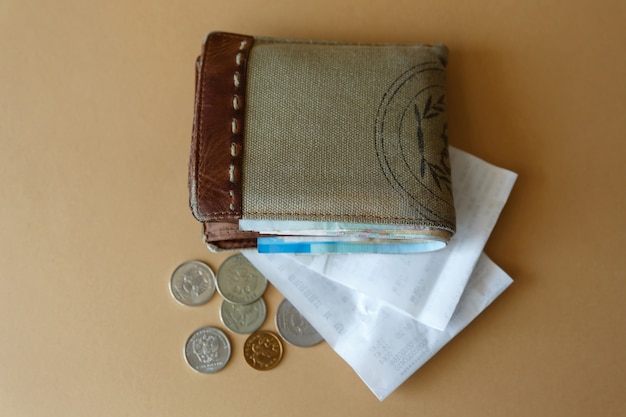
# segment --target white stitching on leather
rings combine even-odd
[[[237,113],[241,108],[241,101],[240,97],[237,93],[241,82],[241,75],[239,71],[243,62],[243,52],[238,52],[235,57],[235,62],[237,66],[237,69],[233,75],[233,84],[236,90],[233,96],[232,104],[233,110]],[[240,134],[240,124],[239,120],[236,116],[231,119],[231,132],[233,136],[231,143],[231,157],[234,158],[237,156],[237,147],[235,139],[235,135]],[[230,200],[229,209],[234,212],[235,209],[235,194],[234,190],[235,182],[235,174],[236,168],[233,160],[229,167],[229,179],[233,186],[229,192]],[[247,44],[247,40],[242,40],[239,47],[239,51],[243,51]]]
[[[234,164],[230,164],[229,169],[229,178],[230,182],[234,184],[235,182],[235,168]]]

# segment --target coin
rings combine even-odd
[[[223,324],[230,330],[236,333],[243,334],[249,334],[259,329],[266,319],[266,305],[262,297],[250,304],[233,304],[226,300],[223,300],[220,311],[220,318]]]
[[[208,326],[196,330],[189,338],[186,343],[184,351],[186,361],[193,369],[201,373],[214,373],[219,371],[225,367],[229,360],[231,355],[231,345],[225,333],[217,328]]]
[[[276,313],[275,320],[276,327],[280,336],[286,341],[291,344],[300,347],[309,347],[317,344],[321,342],[323,338],[292,304],[285,298],[279,306]]]
[[[237,254],[226,259],[218,270],[216,283],[218,292],[228,301],[235,304],[249,304],[259,299],[263,294],[267,286],[267,279],[241,254]]]
[[[196,261],[188,261],[178,266],[172,274],[170,281],[170,292],[175,299],[182,304],[189,306],[196,306],[208,302],[216,290],[215,275],[209,266],[202,262]]]
[[[244,357],[247,363],[256,370],[268,370],[276,367],[281,360],[283,355],[283,347],[279,337],[270,331],[258,331],[249,336],[244,345]]]

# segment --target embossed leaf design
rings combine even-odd
[[[445,109],[445,95],[440,96],[434,104],[432,95],[427,98],[423,111],[420,111],[420,107],[414,103],[414,113],[417,126],[417,136],[418,148],[421,155],[420,166],[420,175],[423,179],[427,172],[431,175],[436,186],[443,191],[444,189],[451,193],[450,168],[449,163],[447,163],[449,157],[448,150],[447,124],[444,124],[442,133],[440,136],[444,143],[438,163],[429,163],[424,156],[424,152],[425,148],[423,127],[422,125],[424,120],[433,118],[441,114]]]

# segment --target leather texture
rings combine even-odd
[[[211,250],[215,252],[229,250],[233,250],[256,247],[258,234],[254,232],[241,231],[237,223],[227,222],[203,222],[203,237],[204,241]]]
[[[203,239],[210,249],[216,251],[255,247],[257,233],[239,231],[238,220],[241,216],[241,180],[243,145],[244,117],[247,65],[249,51],[253,43],[253,38],[249,36],[217,32],[208,35],[204,43],[202,52],[196,62],[196,92],[192,142],[189,166],[189,179],[190,207],[197,220],[203,222]]]
[[[253,37],[216,32],[208,35],[203,52],[197,63],[195,117],[189,171],[190,204],[195,217],[201,221],[237,221],[241,216],[241,174],[246,82],[246,72],[248,52],[253,42]]]

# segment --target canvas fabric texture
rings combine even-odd
[[[248,60],[242,186],[242,218],[406,225],[417,225],[447,230],[454,233],[455,219],[447,146],[447,124],[445,112],[445,70],[447,51],[444,46],[409,45],[373,45],[296,41],[256,38]]]

